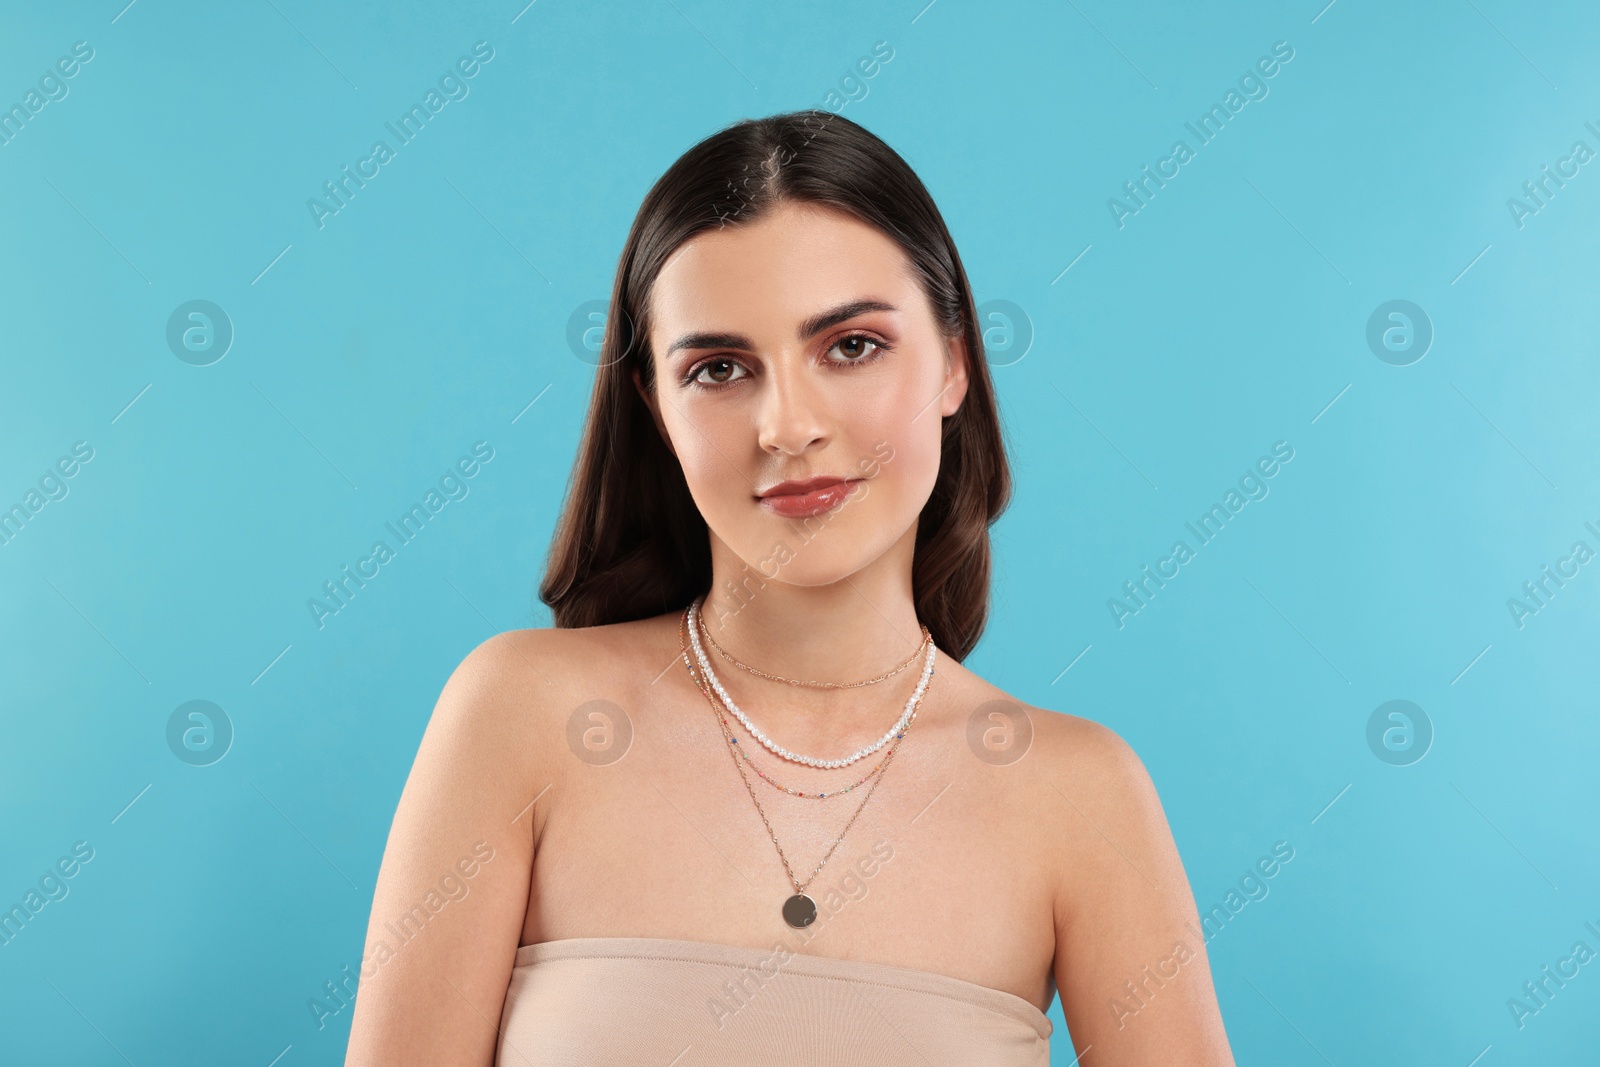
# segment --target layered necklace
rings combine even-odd
[[[816,878],[871,798],[915,716],[930,681],[935,650],[928,629],[923,627],[927,656],[923,674],[901,720],[877,743],[845,761],[820,761],[794,755],[773,746],[734,704],[715,677],[700,645],[699,599],[687,608],[680,623],[681,654],[691,678],[706,697],[717,718],[735,766],[770,837],[794,889],[781,908],[784,921],[796,930],[810,925],[818,915],[816,901],[805,893],[806,887]],[[822,800],[846,793],[874,778],[871,786],[842,831],[803,883],[797,878],[761,806],[743,766],[746,762],[769,784],[791,795]],[[809,794],[785,787],[762,771],[740,746],[718,705],[719,697],[747,730],[780,756],[814,766],[844,766],[871,754],[891,739],[896,741],[887,754],[861,780],[834,792]],[[894,670],[861,683],[828,683],[801,681],[764,675],[794,685],[821,688],[852,688],[886,679],[903,670],[910,660]],[[722,654],[741,668],[760,674],[753,668],[746,667],[717,646]],[[690,658],[691,645],[699,665]]]
[[[936,648],[927,627],[923,625],[924,666],[916,688],[907,701],[902,715],[888,731],[876,741],[843,758],[825,759],[797,754],[774,742],[755,726],[728,693],[712,668],[700,640],[700,631],[703,624],[699,610],[703,598],[698,598],[687,608],[689,637],[700,671],[723,704],[756,740],[772,753],[786,760],[822,769],[832,769],[851,765],[875,753],[900,733],[907,726],[933,675]],[[903,667],[863,683],[831,684],[829,688],[849,688],[882,680],[893,675]],[[793,685],[821,687],[827,683],[815,683],[783,678],[774,678]]]

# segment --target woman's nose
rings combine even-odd
[[[770,375],[761,407],[758,440],[763,450],[775,454],[799,455],[826,441],[828,424],[825,397],[813,384],[807,381],[804,368],[797,371],[779,370]]]

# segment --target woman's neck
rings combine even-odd
[[[836,582],[804,586],[785,582],[783,566],[772,578],[759,573],[713,538],[713,583],[701,610],[702,625],[718,645],[743,663],[779,678],[841,683],[861,681],[890,671],[916,652],[923,639],[910,585],[914,530],[872,564]],[[741,706],[764,728],[784,735],[778,739],[806,752],[806,744],[831,748],[863,732],[881,731],[898,716],[920,673],[921,661],[883,683],[850,689],[820,689],[788,685],[739,670],[708,645],[704,648],[713,669]]]

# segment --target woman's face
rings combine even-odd
[[[944,339],[910,262],[892,239],[845,213],[817,205],[785,203],[755,222],[705,231],[675,250],[659,274],[650,299],[650,340],[656,380],[655,396],[646,398],[711,532],[714,561],[730,552],[767,579],[805,587],[840,581],[876,560],[903,538],[913,543],[916,522],[938,476],[942,418],[958,410],[967,385],[967,354],[961,339]]]

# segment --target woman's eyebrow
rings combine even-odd
[[[799,339],[804,342],[822,331],[856,316],[871,311],[898,312],[898,308],[884,301],[872,299],[862,299],[842,304],[816,315],[802,323],[797,333]]]
[[[833,326],[869,311],[898,312],[898,307],[880,300],[863,299],[845,303],[820,313],[804,321],[797,331],[798,339],[804,341]],[[754,351],[754,344],[743,335],[727,333],[701,332],[683,335],[672,343],[666,352],[668,356],[681,349],[725,348],[740,351]]]

